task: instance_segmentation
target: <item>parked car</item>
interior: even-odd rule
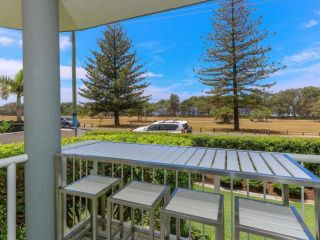
[[[190,133],[192,132],[192,128],[188,123],[187,121],[181,120],[167,120],[163,121],[159,121],[152,124],[148,126],[139,127],[139,128],[133,130],[133,132],[159,132],[178,133]]]
[[[72,128],[73,126],[73,118],[71,117],[62,117],[60,118],[61,122],[61,127],[64,128]],[[77,127],[81,126],[80,125],[80,123],[77,119]]]

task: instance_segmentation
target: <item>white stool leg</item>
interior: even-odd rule
[[[102,230],[105,231],[106,229],[106,208],[105,210],[106,197],[104,194],[101,198],[101,209],[102,225]]]
[[[165,240],[165,235],[166,235],[165,231],[166,231],[165,227],[166,225],[166,221],[165,221],[166,219],[165,214],[162,212],[160,212],[160,240]]]
[[[154,239],[154,211],[153,209],[149,211],[149,239],[152,240]]]
[[[65,221],[66,223],[65,219],[66,211],[65,213],[66,209],[65,204],[66,203],[65,198],[65,194],[61,191],[59,191],[60,195],[60,202],[61,220],[60,218],[61,224],[61,239],[64,239],[65,231]]]
[[[180,238],[180,218],[176,218],[176,239],[179,240]]]
[[[111,240],[112,236],[112,205],[111,201],[107,201],[107,240]]]
[[[135,234],[134,228],[135,216],[135,209],[131,207],[131,229],[130,227],[131,235],[131,240],[134,240]]]
[[[92,240],[96,240],[97,238],[97,234],[98,226],[97,221],[98,223],[98,200],[96,199],[92,199],[92,213],[91,217],[92,225]]]
[[[171,217],[169,216],[165,216],[165,238],[168,239],[170,238],[170,234],[171,230],[170,227],[171,227],[170,225]]]
[[[236,240],[240,240],[240,232],[235,226],[235,230],[234,233],[235,231],[234,239]]]
[[[124,213],[124,209],[123,205],[119,205],[119,211],[120,217],[119,215],[120,220],[119,218],[120,222],[120,228],[121,226],[120,231],[120,239],[124,238],[123,237],[124,226],[123,225]]]

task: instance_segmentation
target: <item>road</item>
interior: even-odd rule
[[[19,142],[23,142],[24,140],[24,132],[17,132],[13,133],[10,133],[0,134],[0,143],[3,144],[14,143]],[[61,129],[61,132],[62,138],[70,137],[74,136],[74,130],[70,129]],[[79,129],[78,131],[78,135],[80,136],[84,134],[87,131]]]

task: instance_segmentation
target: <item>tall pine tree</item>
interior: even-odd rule
[[[265,93],[273,84],[267,84],[261,80],[268,78],[272,74],[281,69],[281,66],[277,63],[270,61],[266,54],[271,51],[271,47],[265,47],[262,43],[270,33],[266,30],[259,31],[259,27],[261,24],[262,18],[251,20],[252,12],[248,7],[247,0],[218,0],[218,8],[214,11],[215,16],[212,23],[213,29],[213,33],[209,33],[207,37],[207,44],[203,59],[204,65],[197,71],[201,82],[212,87],[211,93],[215,96],[227,97],[231,97],[231,106],[233,110],[234,130],[240,130],[239,115],[239,109],[241,101],[245,95],[256,93]]]
[[[83,80],[84,87],[80,89],[79,95],[93,101],[93,109],[97,112],[107,112],[112,111],[114,114],[114,125],[120,125],[120,112],[135,107],[148,100],[149,96],[143,95],[145,89],[148,85],[145,81],[145,72],[143,69],[144,66],[137,63],[136,51],[132,51],[132,42],[127,36],[126,32],[122,26],[118,24],[108,25],[103,33],[103,37],[96,42],[100,51],[92,51],[93,57],[88,57],[85,68],[87,79]]]

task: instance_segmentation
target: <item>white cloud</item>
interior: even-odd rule
[[[319,21],[313,19],[309,21],[309,22],[301,24],[301,26],[303,29],[307,29],[317,26],[319,23]]]
[[[4,75],[12,77],[21,69],[23,68],[23,65],[21,60],[16,60],[10,59],[0,58],[0,75]],[[60,78],[63,80],[68,80],[72,78],[71,66],[60,65]],[[82,79],[86,77],[86,73],[85,69],[81,67],[77,67],[76,70],[78,79]]]
[[[282,90],[290,88],[299,88],[307,86],[320,86],[320,64],[319,62],[306,66],[299,67],[295,66],[291,66],[275,75],[274,80],[278,83],[274,86],[273,86],[271,90],[276,92]]]
[[[70,66],[60,66],[60,78],[63,80],[68,80],[72,78],[72,67]],[[86,73],[85,69],[81,67],[77,67],[76,70],[77,79],[82,79],[86,78]]]
[[[154,41],[148,41],[144,42],[137,44],[137,47],[145,50],[149,52],[149,54],[155,54],[162,53],[170,49],[172,47],[162,45],[160,42]]]
[[[163,87],[159,86],[151,85],[147,87],[144,93],[146,95],[151,95],[151,101],[154,102],[158,101],[161,99],[167,99],[169,98],[171,93],[174,93],[178,95],[180,99],[180,101],[182,101],[192,96],[198,96],[205,95],[205,91],[186,91],[182,88],[181,88],[180,84],[174,84],[176,85],[172,85]]]
[[[144,76],[142,77],[149,78],[159,78],[163,77],[163,74],[160,74],[151,72],[147,72],[141,76]]]
[[[60,91],[61,97],[61,102],[71,102],[72,100],[72,88],[70,87],[62,87]],[[77,101],[80,102],[88,102],[88,99],[83,98],[83,97],[78,94],[77,95]],[[79,88],[82,86],[78,86],[77,90],[77,94],[79,92]]]
[[[70,47],[71,47],[71,42],[69,37],[61,35],[60,38],[60,50],[64,50]]]
[[[314,47],[316,48],[312,48],[304,50],[300,52],[284,58],[284,62],[285,64],[302,63],[318,60],[320,59],[320,47]]]
[[[21,69],[22,69],[22,62],[21,60],[17,60],[9,59],[0,58],[0,74],[1,76],[4,75],[12,77]]]
[[[15,39],[5,36],[0,36],[0,45],[6,46],[11,45],[15,42]]]

